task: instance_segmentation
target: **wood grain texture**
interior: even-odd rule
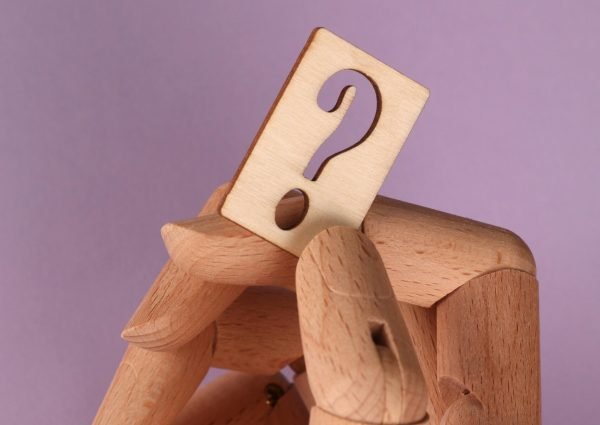
[[[425,386],[418,362],[379,254],[367,237],[359,231],[345,227],[332,227],[318,234],[303,251],[297,267],[297,295],[304,356],[311,390],[318,407],[335,416],[359,422],[395,424],[415,422],[424,418],[427,399]]]
[[[514,270],[502,270],[474,279],[440,302],[437,308],[438,379],[447,410],[441,421],[441,425],[540,425],[540,374],[538,289],[535,277],[526,273]]]
[[[358,228],[430,94],[427,89],[328,31],[321,28],[312,33],[266,119],[237,175],[221,210],[224,216],[288,251],[299,255],[305,245],[320,231],[331,226],[340,225]],[[354,86],[343,89],[336,106],[332,111],[324,111],[317,103],[317,96],[324,83],[337,72],[348,69],[358,71],[372,85],[377,97],[377,111],[375,120],[360,142],[336,156],[330,158],[314,180],[308,180],[303,174],[310,160],[319,147],[338,127],[352,101],[355,91]],[[301,189],[308,198],[308,208],[302,221],[295,228],[284,230],[276,225],[274,218],[277,204],[287,192],[294,189]]]
[[[274,374],[291,362],[302,356],[302,350],[295,293],[284,289],[267,287],[247,288],[247,290],[216,320],[217,330],[217,341],[212,366],[222,368],[258,374]]]
[[[174,351],[160,352],[147,350],[133,345],[129,345],[93,422],[94,425],[166,425],[172,422],[192,395],[208,370],[212,357],[214,334],[212,325],[191,341]]]
[[[525,243],[515,234],[504,229],[388,198],[378,197],[364,222],[364,231],[376,246],[386,265],[387,272],[399,301],[426,307],[430,306],[475,277],[500,269],[511,268],[535,274],[535,263],[531,252]]]
[[[528,247],[517,235],[506,230],[415,205],[378,196],[363,223],[364,232],[375,244],[383,260],[397,299],[402,302],[425,307],[429,307],[473,278],[500,269],[511,268],[535,274],[535,263]],[[229,220],[218,215],[211,216],[165,225],[163,237],[169,255],[179,268],[201,280],[242,285],[263,284],[293,287],[297,258]],[[282,214],[293,217],[302,204],[300,197],[288,199],[282,206]]]
[[[156,282],[151,288],[144,298],[133,317],[122,332],[121,337],[125,340],[140,347],[153,350],[164,351],[171,350],[185,344],[217,319],[228,306],[243,293],[245,287],[238,285],[221,285],[209,283],[205,280],[190,276],[170,261],[165,265]]]
[[[427,411],[429,419],[432,425],[438,425],[445,411],[446,406],[439,390],[437,375],[437,342],[436,307],[428,308],[416,306],[400,302],[399,306],[410,336],[426,384],[429,400]]]
[[[269,385],[275,385],[285,392],[290,385],[280,373],[270,376],[253,375],[236,372],[229,372],[217,378],[208,384],[200,386],[175,421],[173,425],[269,425],[269,419],[278,403],[274,406],[268,403],[268,395],[265,388]]]
[[[209,216],[175,223],[170,223],[163,226],[161,233],[170,256],[177,266],[191,275],[214,284],[241,285],[273,285],[294,288],[294,275],[297,258],[222,216],[214,214]]]
[[[121,335],[123,339],[144,348],[156,350],[168,350],[181,346],[191,340],[210,324],[243,292],[244,288],[239,286],[216,285],[208,280],[187,273],[177,266],[172,261],[168,261],[143,299]],[[215,190],[200,213],[201,217],[217,212],[229,187],[226,183]]]

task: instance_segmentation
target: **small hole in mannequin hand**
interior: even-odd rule
[[[275,222],[280,229],[285,230],[291,230],[300,224],[304,218],[308,209],[309,201],[307,195],[301,190],[296,188],[291,190],[284,195],[276,207],[275,214]]]
[[[386,330],[385,324],[381,323],[370,323],[371,337],[375,345],[383,347],[390,348],[389,343],[389,339]]]

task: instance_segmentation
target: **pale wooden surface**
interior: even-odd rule
[[[167,424],[167,418],[172,418],[201,381],[209,366],[221,367],[250,373],[269,374],[277,372],[288,363],[301,357],[302,353],[295,296],[292,292],[280,288],[259,287],[247,289],[208,329],[211,337],[197,338],[174,350],[157,352],[130,345],[99,410],[96,424],[118,423],[139,424]],[[289,412],[291,418],[301,414],[297,410]],[[146,406],[146,410],[136,407],[142,404]],[[155,416],[159,422],[151,422]],[[286,413],[277,413],[279,417]],[[296,397],[289,394],[288,398]],[[153,402],[153,396],[158,400]],[[289,402],[292,409],[294,404]]]
[[[228,287],[205,284],[178,269],[172,262],[168,261],[123,332],[124,339],[132,339],[137,345],[130,344],[115,374],[94,420],[95,425],[128,423],[133,425],[162,424],[169,423],[178,413],[206,374],[212,360],[215,332],[214,321],[229,304],[243,292],[244,287]],[[216,189],[199,214],[204,215],[217,211],[228,188],[228,183]],[[200,300],[212,299],[207,297],[215,298],[205,309],[199,309],[195,304]],[[154,352],[144,348],[166,351]]]
[[[275,373],[288,364],[302,356],[302,350],[295,294],[287,290],[270,287],[247,288],[247,290],[216,320],[217,330],[217,341],[212,366],[258,374],[271,374]]]
[[[291,389],[290,385],[281,374],[269,375],[253,375],[236,372],[229,372],[200,387],[177,418],[173,425],[263,425],[278,424],[273,421],[273,416],[278,416],[283,407],[293,409],[294,405],[282,405],[283,397],[286,397]],[[265,390],[268,385],[275,385],[285,392],[282,398],[276,401],[275,405],[269,403],[269,399]],[[305,406],[299,406],[303,409],[307,424],[308,413]]]
[[[381,423],[409,423],[424,419],[427,400],[427,394],[418,362],[379,254],[366,236],[357,230],[345,227],[332,227],[318,234],[303,251],[298,264],[296,277],[299,315],[306,367],[311,390],[318,407],[336,416],[358,422]]]
[[[191,276],[183,271],[170,260],[162,270],[154,285],[150,289],[142,301],[133,317],[122,332],[121,337],[125,340],[138,346],[149,349],[163,351],[173,349],[183,345],[216,320],[228,306],[244,292],[245,286],[236,285],[221,285],[209,283],[205,279]]]
[[[366,218],[364,224],[364,231],[374,243],[383,259],[395,292],[399,301],[422,306],[430,306],[465,283],[478,276],[497,270],[511,268],[535,274],[535,262],[530,250],[520,237],[513,233],[504,229],[404,202],[382,197],[378,197]]]
[[[192,395],[208,370],[212,357],[214,334],[214,327],[210,326],[194,339],[176,350],[163,352],[152,351],[132,345],[128,347],[93,422],[94,425],[166,425],[172,422]]]
[[[294,276],[297,257],[283,250],[218,214],[214,214],[209,216],[175,223],[170,223],[163,226],[161,233],[170,256],[180,268],[193,276],[200,277],[215,284],[232,285],[270,285],[294,287]]]
[[[225,309],[243,292],[244,288],[240,286],[216,285],[205,279],[192,276],[175,265],[172,261],[168,261],[140,304],[133,316],[122,332],[122,338],[141,347],[156,350],[168,350],[182,345],[194,338],[205,328],[216,320]],[[230,184],[226,184],[217,188],[208,200],[199,215],[205,216],[217,211]]]
[[[256,138],[235,179],[221,210],[224,216],[290,252],[299,255],[304,246],[321,230],[334,225],[342,225],[358,228],[423,107],[428,97],[428,90],[325,29],[316,29],[311,35]],[[307,180],[303,174],[310,160],[319,147],[337,128],[351,103],[355,92],[353,86],[343,90],[333,111],[325,111],[317,104],[317,96],[324,83],[337,72],[350,68],[368,77],[377,95],[378,105],[376,119],[361,141],[350,141],[353,147],[330,159],[320,171],[315,181]],[[294,229],[282,230],[274,221],[276,206],[285,194],[292,189],[301,189],[309,199],[305,218]]]
[[[520,271],[506,269],[475,278],[432,308],[424,308],[400,303],[402,313],[412,338],[427,385],[430,402],[426,423],[432,425],[537,425],[541,423],[540,408],[539,321],[537,283],[534,276]],[[295,376],[295,383],[309,409],[316,405],[305,373]],[[311,425],[359,423],[329,415],[311,410]]]
[[[515,270],[503,270],[474,279],[440,302],[437,308],[438,380],[447,409],[441,424],[448,425],[540,425],[540,366],[538,289],[535,276]]]
[[[378,196],[364,222],[364,232],[374,243],[383,260],[397,299],[402,302],[428,307],[473,278],[500,269],[511,268],[535,274],[535,262],[528,247],[517,235],[504,229],[407,203]],[[169,254],[178,267],[197,278],[215,283],[237,285],[278,285],[293,288],[293,274],[297,258],[222,216],[212,215],[187,221],[168,224],[163,229],[163,237]],[[292,216],[301,203],[300,196],[286,200],[283,215]]]
[[[311,425],[325,425],[329,424],[333,425],[337,424],[344,425],[358,424],[358,422],[352,421],[332,415],[318,408],[313,409],[316,405],[316,404],[308,383],[308,377],[306,373],[302,373],[294,376],[294,384],[297,391],[307,409],[310,411],[310,421]],[[439,424],[439,421],[431,421],[429,416],[426,416],[423,420],[411,423],[411,425],[430,425]]]
[[[407,324],[410,335],[416,346],[416,353],[422,368],[430,399],[428,410],[431,425],[462,423],[467,420],[475,421],[474,423],[481,424],[486,423],[481,417],[481,412],[473,413],[473,407],[482,406],[481,401],[472,393],[467,396],[456,399],[457,389],[464,390],[467,384],[459,380],[438,377],[437,364],[440,347],[438,343],[438,327],[439,319],[436,314],[436,307],[454,298],[461,291],[456,291],[443,299],[433,308],[424,308],[400,302],[400,307]],[[262,353],[261,338],[268,340],[273,337],[276,341],[271,341],[271,343],[286,345],[286,350],[289,346],[293,347],[294,342],[299,345],[298,336],[288,330],[295,329],[299,326],[288,321],[289,317],[296,317],[293,303],[285,300],[287,294],[284,290],[273,288],[253,288],[246,293],[275,290],[269,295],[273,297],[272,302],[262,303],[263,307],[262,314],[269,316],[271,307],[275,306],[274,315],[283,317],[288,315],[283,323],[291,325],[286,332],[280,327],[281,323],[271,323],[267,320],[263,321],[264,327],[259,326],[259,333],[261,337],[256,340],[250,335],[251,327],[243,319],[247,313],[242,313],[246,308],[243,301],[244,297],[239,298],[237,303],[233,304],[221,318],[226,318],[229,311],[230,322],[228,326],[233,329],[237,326],[235,322],[240,323],[240,329],[245,328],[248,333],[242,332],[242,340],[249,344],[246,351],[253,353]],[[223,356],[223,365],[227,363],[243,370],[257,370],[261,368],[261,355],[252,355],[246,360],[243,351],[236,354],[235,343],[236,339],[235,332],[231,332],[229,337],[224,338],[219,346],[222,352],[227,354]],[[146,381],[141,380],[141,386],[156,385],[160,388],[168,388],[174,386],[175,380],[167,379],[163,382],[153,384],[149,378],[152,367],[144,368],[143,363],[151,364],[154,359],[152,352],[134,351],[132,346],[123,362],[124,364],[135,365],[141,377],[146,376]],[[461,219],[443,214],[437,213],[432,215],[437,221],[437,233],[445,233],[440,229],[444,224],[446,219],[452,219],[464,226],[462,231],[468,235],[478,234],[478,230],[491,232],[485,238],[481,238],[478,244],[484,244],[498,235],[506,234],[503,230],[483,225],[479,223]],[[104,417],[110,417],[115,409],[110,407],[118,404],[128,391],[125,381],[116,378],[123,373],[120,368],[114,382],[107,394],[105,402],[99,412],[99,422]],[[524,249],[522,257],[518,256],[512,261],[516,264],[524,259],[525,268],[529,267],[530,271],[535,271],[533,260],[528,257],[529,252],[519,239],[512,234],[508,234],[509,238],[501,241],[500,248],[512,252],[519,252]],[[272,372],[278,363],[279,359],[271,360],[266,356],[265,361],[265,371]],[[508,271],[504,270],[497,273],[483,275],[479,278],[471,282],[489,282],[490,276],[500,275]],[[419,253],[417,258],[426,259],[434,256],[434,251],[427,254]],[[148,413],[140,410],[138,419],[143,423],[153,423],[145,422],[147,418],[143,415]],[[469,342],[471,347],[478,342],[486,344],[485,339],[476,338]],[[450,266],[433,263],[442,270],[448,270]],[[479,246],[473,245],[470,255],[478,252]],[[290,358],[296,355],[289,356],[285,353],[290,351],[282,350],[282,358]],[[232,229],[236,228],[248,232],[227,220]],[[258,309],[250,308],[251,314],[261,314]],[[473,383],[482,377],[475,374],[471,378]],[[280,302],[287,305],[286,309],[277,309]],[[532,401],[529,413],[534,405],[539,402],[539,398]],[[532,417],[529,423],[537,425],[536,418]],[[285,342],[277,339],[277,335],[283,335]],[[532,366],[533,373],[537,373],[539,378],[539,370]],[[534,329],[529,336],[537,339]],[[185,280],[173,283],[181,285],[186,284]],[[461,329],[462,320],[454,327]],[[283,250],[278,251],[286,256],[291,256]],[[472,286],[468,284],[463,287],[464,291]],[[532,318],[533,326],[537,326],[537,321]],[[420,208],[408,204],[409,209]],[[169,410],[160,414],[174,414]],[[424,267],[416,262],[414,267]],[[440,259],[448,258],[447,255],[441,255]],[[215,355],[220,355],[218,346]],[[134,398],[144,396],[138,393]],[[253,341],[260,345],[252,346]],[[154,407],[158,410],[163,408],[159,406]],[[524,276],[531,276],[525,273],[520,273]],[[136,360],[127,360],[128,356]],[[389,250],[388,255],[392,254],[393,250]],[[490,263],[490,268],[497,266]],[[511,258],[510,254],[503,258]],[[522,340],[527,343],[527,337]],[[420,236],[427,238],[431,235]],[[495,336],[488,336],[489,340]],[[449,398],[448,394],[455,394]],[[471,412],[470,416],[464,412]],[[241,308],[240,312],[234,311]],[[209,288],[213,285],[205,285]],[[278,302],[276,298],[282,298]],[[188,355],[194,354],[188,351]],[[167,353],[155,353],[161,355]],[[477,419],[473,420],[473,414]],[[425,229],[432,225],[428,224]],[[298,388],[302,387],[299,382]],[[525,377],[526,380],[532,377]],[[413,239],[418,237],[413,235]],[[271,337],[268,332],[272,332]],[[410,240],[405,242],[409,244]],[[139,423],[134,421],[130,423]],[[306,388],[302,391],[306,392]]]

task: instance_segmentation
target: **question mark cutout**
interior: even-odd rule
[[[320,28],[313,31],[239,170],[221,209],[222,215],[282,248],[298,256],[309,241],[322,230],[335,225],[358,228],[364,218],[428,97],[428,90],[325,29]],[[325,160],[313,180],[304,177],[305,170],[318,149],[340,125],[357,93],[353,86],[343,88],[334,109],[327,111],[322,109],[317,101],[320,90],[331,76],[343,70],[356,71],[368,79],[376,93],[377,107],[373,121],[365,134],[357,143]],[[305,209],[297,224],[290,228],[282,228],[275,222],[275,211],[281,199],[292,190],[300,191],[304,195]]]

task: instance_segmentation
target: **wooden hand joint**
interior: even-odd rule
[[[425,387],[419,366],[381,259],[374,246],[363,233],[350,228],[334,227],[319,233],[304,250],[298,263],[296,277],[298,304],[304,356],[310,384],[318,408],[332,415],[359,423],[377,423],[390,424],[413,423],[424,418],[427,399]]]
[[[535,262],[526,244],[515,234],[499,228],[395,200],[378,196],[363,222],[364,233],[372,240],[382,258],[394,292],[398,301],[426,307],[430,307],[458,288],[474,278],[500,269],[515,269],[535,274]],[[162,231],[164,241],[171,258],[179,268],[194,277],[215,283],[231,285],[273,285],[293,288],[297,258],[224,217],[217,214],[165,225]],[[296,215],[302,204],[301,196],[285,199],[280,210],[284,221]]]

